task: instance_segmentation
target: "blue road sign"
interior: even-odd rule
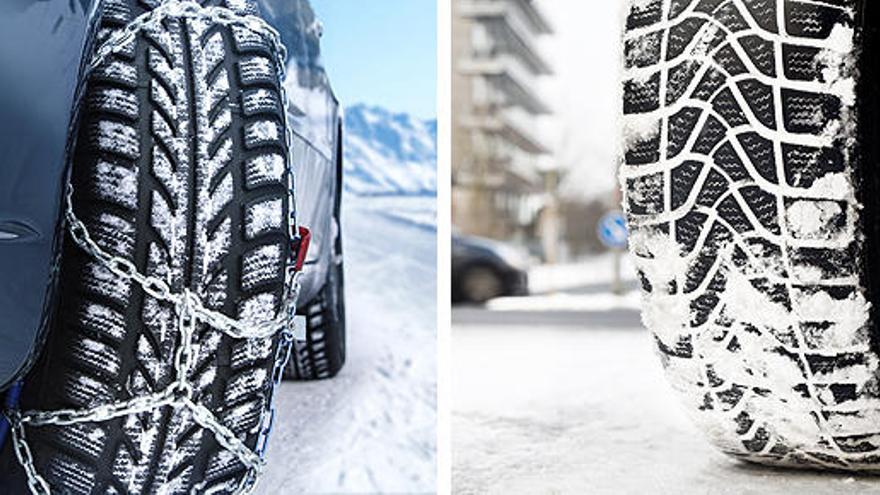
[[[606,214],[601,218],[597,226],[597,233],[601,242],[607,247],[613,249],[623,249],[627,247],[628,233],[625,220],[622,212],[618,211],[614,211]]]

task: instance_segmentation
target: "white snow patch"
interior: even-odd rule
[[[639,177],[631,180],[627,192],[628,199],[634,203],[643,206],[646,212],[650,214],[659,213],[657,198],[664,198],[664,184],[662,174],[653,174]]]
[[[854,29],[839,23],[834,26],[826,41],[828,48],[822,50],[816,55],[815,62],[822,67],[822,75],[830,93],[839,97],[844,105],[851,106],[856,104],[856,80],[854,76],[857,59],[854,53]]]
[[[660,135],[660,120],[649,114],[630,114],[623,117],[622,121],[623,129],[623,149],[630,149],[639,143],[655,139]]]
[[[486,306],[489,310],[498,311],[572,311],[576,312],[605,311],[624,309],[637,310],[641,308],[641,298],[637,292],[632,292],[621,296],[603,293],[595,294],[579,294],[561,293],[523,297],[506,297],[494,299],[488,302]]]
[[[95,171],[95,186],[102,197],[116,202],[119,204],[133,209],[137,207],[137,194],[138,186],[136,173],[131,169],[111,163],[106,161],[100,160],[97,165]]]
[[[849,335],[840,332],[840,325],[833,334],[836,337],[845,337],[845,341],[851,344],[854,339],[854,333],[863,327],[868,318],[869,304],[861,293],[855,292],[844,299],[835,299],[826,291],[807,292],[803,290],[795,290],[793,296],[795,313],[804,321],[827,321],[839,323],[848,323],[850,327]]]
[[[667,286],[674,282],[676,278],[687,272],[688,262],[682,255],[683,249],[670,235],[660,232],[652,232],[646,229],[634,229],[630,235],[630,242],[631,252],[638,254],[633,260],[637,269],[644,273],[654,286],[662,287]]]
[[[93,303],[88,303],[84,310],[87,321],[94,322],[107,322],[107,324],[101,325],[97,330],[104,332],[118,340],[122,339],[124,332],[123,328],[117,314],[105,306]]]
[[[92,442],[97,444],[103,441],[106,435],[102,429],[98,427],[93,427],[87,434],[87,438]]]
[[[787,207],[786,214],[789,229],[794,236],[801,239],[826,238],[833,227],[832,222],[842,214],[842,209],[839,203],[826,201],[799,200],[794,202]]]
[[[282,182],[286,170],[284,159],[281,155],[273,154],[262,154],[247,161],[247,171],[246,180],[251,187],[268,182]]]
[[[252,324],[259,324],[274,317],[275,309],[275,298],[274,294],[263,293],[253,297],[241,303],[239,310],[239,319]]]
[[[274,93],[266,89],[258,89],[244,93],[243,101],[243,105],[247,110],[254,111],[264,108],[271,108],[277,106],[277,98]]]
[[[829,173],[815,180],[807,191],[808,194],[813,197],[819,197],[840,200],[844,200],[853,197],[853,189],[851,180],[848,174],[844,173]]]
[[[249,125],[246,130],[246,140],[249,142],[259,143],[268,141],[277,140],[279,136],[279,130],[277,124],[272,121],[259,121]]]
[[[270,230],[279,228],[282,224],[283,220],[283,207],[281,198],[268,201],[265,201],[251,205],[247,210],[246,233],[249,238],[253,238]]]
[[[748,277],[735,270],[726,270],[727,280],[726,287],[721,298],[725,307],[726,314],[741,324],[752,324],[759,328],[771,328],[785,329],[790,327],[796,320],[782,304],[772,301],[768,295],[757,290]]]
[[[535,265],[529,269],[529,290],[533,293],[544,293],[558,291],[599,284],[610,284],[614,278],[613,267],[613,253],[607,253],[600,255],[594,256],[575,262],[549,265],[545,264]],[[633,283],[636,279],[636,272],[633,262],[633,258],[627,253],[621,253],[621,277],[623,283]]]
[[[112,121],[101,120],[97,124],[97,131],[96,138],[98,146],[103,150],[111,152],[117,152],[130,157],[137,157],[139,153],[139,149],[137,135],[136,131],[133,127]]]

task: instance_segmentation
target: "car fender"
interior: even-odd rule
[[[62,235],[60,230],[63,188],[66,181],[68,132],[82,55],[90,37],[89,19],[95,19],[92,0],[13,0],[0,2],[0,127],[0,160],[2,175],[0,182],[0,315],[0,390],[4,390],[26,372],[38,354],[52,313]]]

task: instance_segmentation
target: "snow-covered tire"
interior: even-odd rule
[[[214,24],[202,18],[169,18],[159,27],[146,30],[100,66],[88,79],[74,162],[74,208],[99,246],[109,253],[133,261],[140,272],[162,277],[176,293],[190,288],[207,306],[231,317],[256,322],[271,319],[281,307],[286,263],[291,253],[288,232],[287,148],[275,57],[266,38],[248,29]],[[137,285],[123,281],[68,240],[63,254],[60,309],[43,355],[25,384],[22,400],[23,410],[84,409],[164,390],[174,378],[174,351],[178,342],[175,308],[148,295]],[[161,408],[108,421],[54,427],[28,427],[26,432],[38,472],[49,482],[54,493],[74,494],[139,493],[231,493],[246,474],[246,468],[233,453],[221,447],[210,431],[197,426],[187,408]],[[195,401],[205,405],[252,450],[273,394],[272,374],[280,338],[235,340],[201,323],[196,328],[193,372],[188,376],[195,390]],[[105,0],[97,43],[161,2],[157,0]],[[254,13],[254,6],[241,0],[229,0],[228,7],[240,13]],[[204,0],[201,4],[226,6],[226,0]]]
[[[864,22],[863,2],[844,0],[631,0],[626,23],[624,95],[624,157],[620,177],[631,234],[631,247],[643,286],[645,324],[651,329],[668,377],[697,422],[719,448],[739,458],[767,464],[850,470],[880,470],[880,357],[870,304],[872,243],[873,207],[862,209],[865,198],[879,202],[863,185],[876,161],[860,160],[858,140],[864,110],[857,103],[859,51],[856,22]]]
[[[334,263],[330,269],[327,280],[318,295],[314,300],[298,309],[299,313],[306,318],[306,329],[305,340],[294,339],[289,359],[284,374],[284,379],[297,380],[314,380],[331,378],[337,375],[344,365],[346,354],[345,312],[343,267],[341,263]]]

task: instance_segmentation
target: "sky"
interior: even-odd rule
[[[541,49],[553,66],[555,74],[544,81],[544,94],[554,109],[554,116],[543,126],[550,142],[554,144],[556,164],[570,170],[567,181],[562,184],[563,192],[569,195],[592,199],[610,197],[610,193],[616,185],[616,169],[619,153],[620,84],[620,56],[624,9],[621,0],[584,1],[580,0],[541,0],[539,4],[555,29],[555,35],[541,42]]]
[[[322,40],[322,57],[335,92],[345,106],[360,103],[382,106],[394,112],[405,112],[419,118],[434,118],[436,114],[436,16],[437,8],[435,0],[312,0],[312,5],[324,28]]]

